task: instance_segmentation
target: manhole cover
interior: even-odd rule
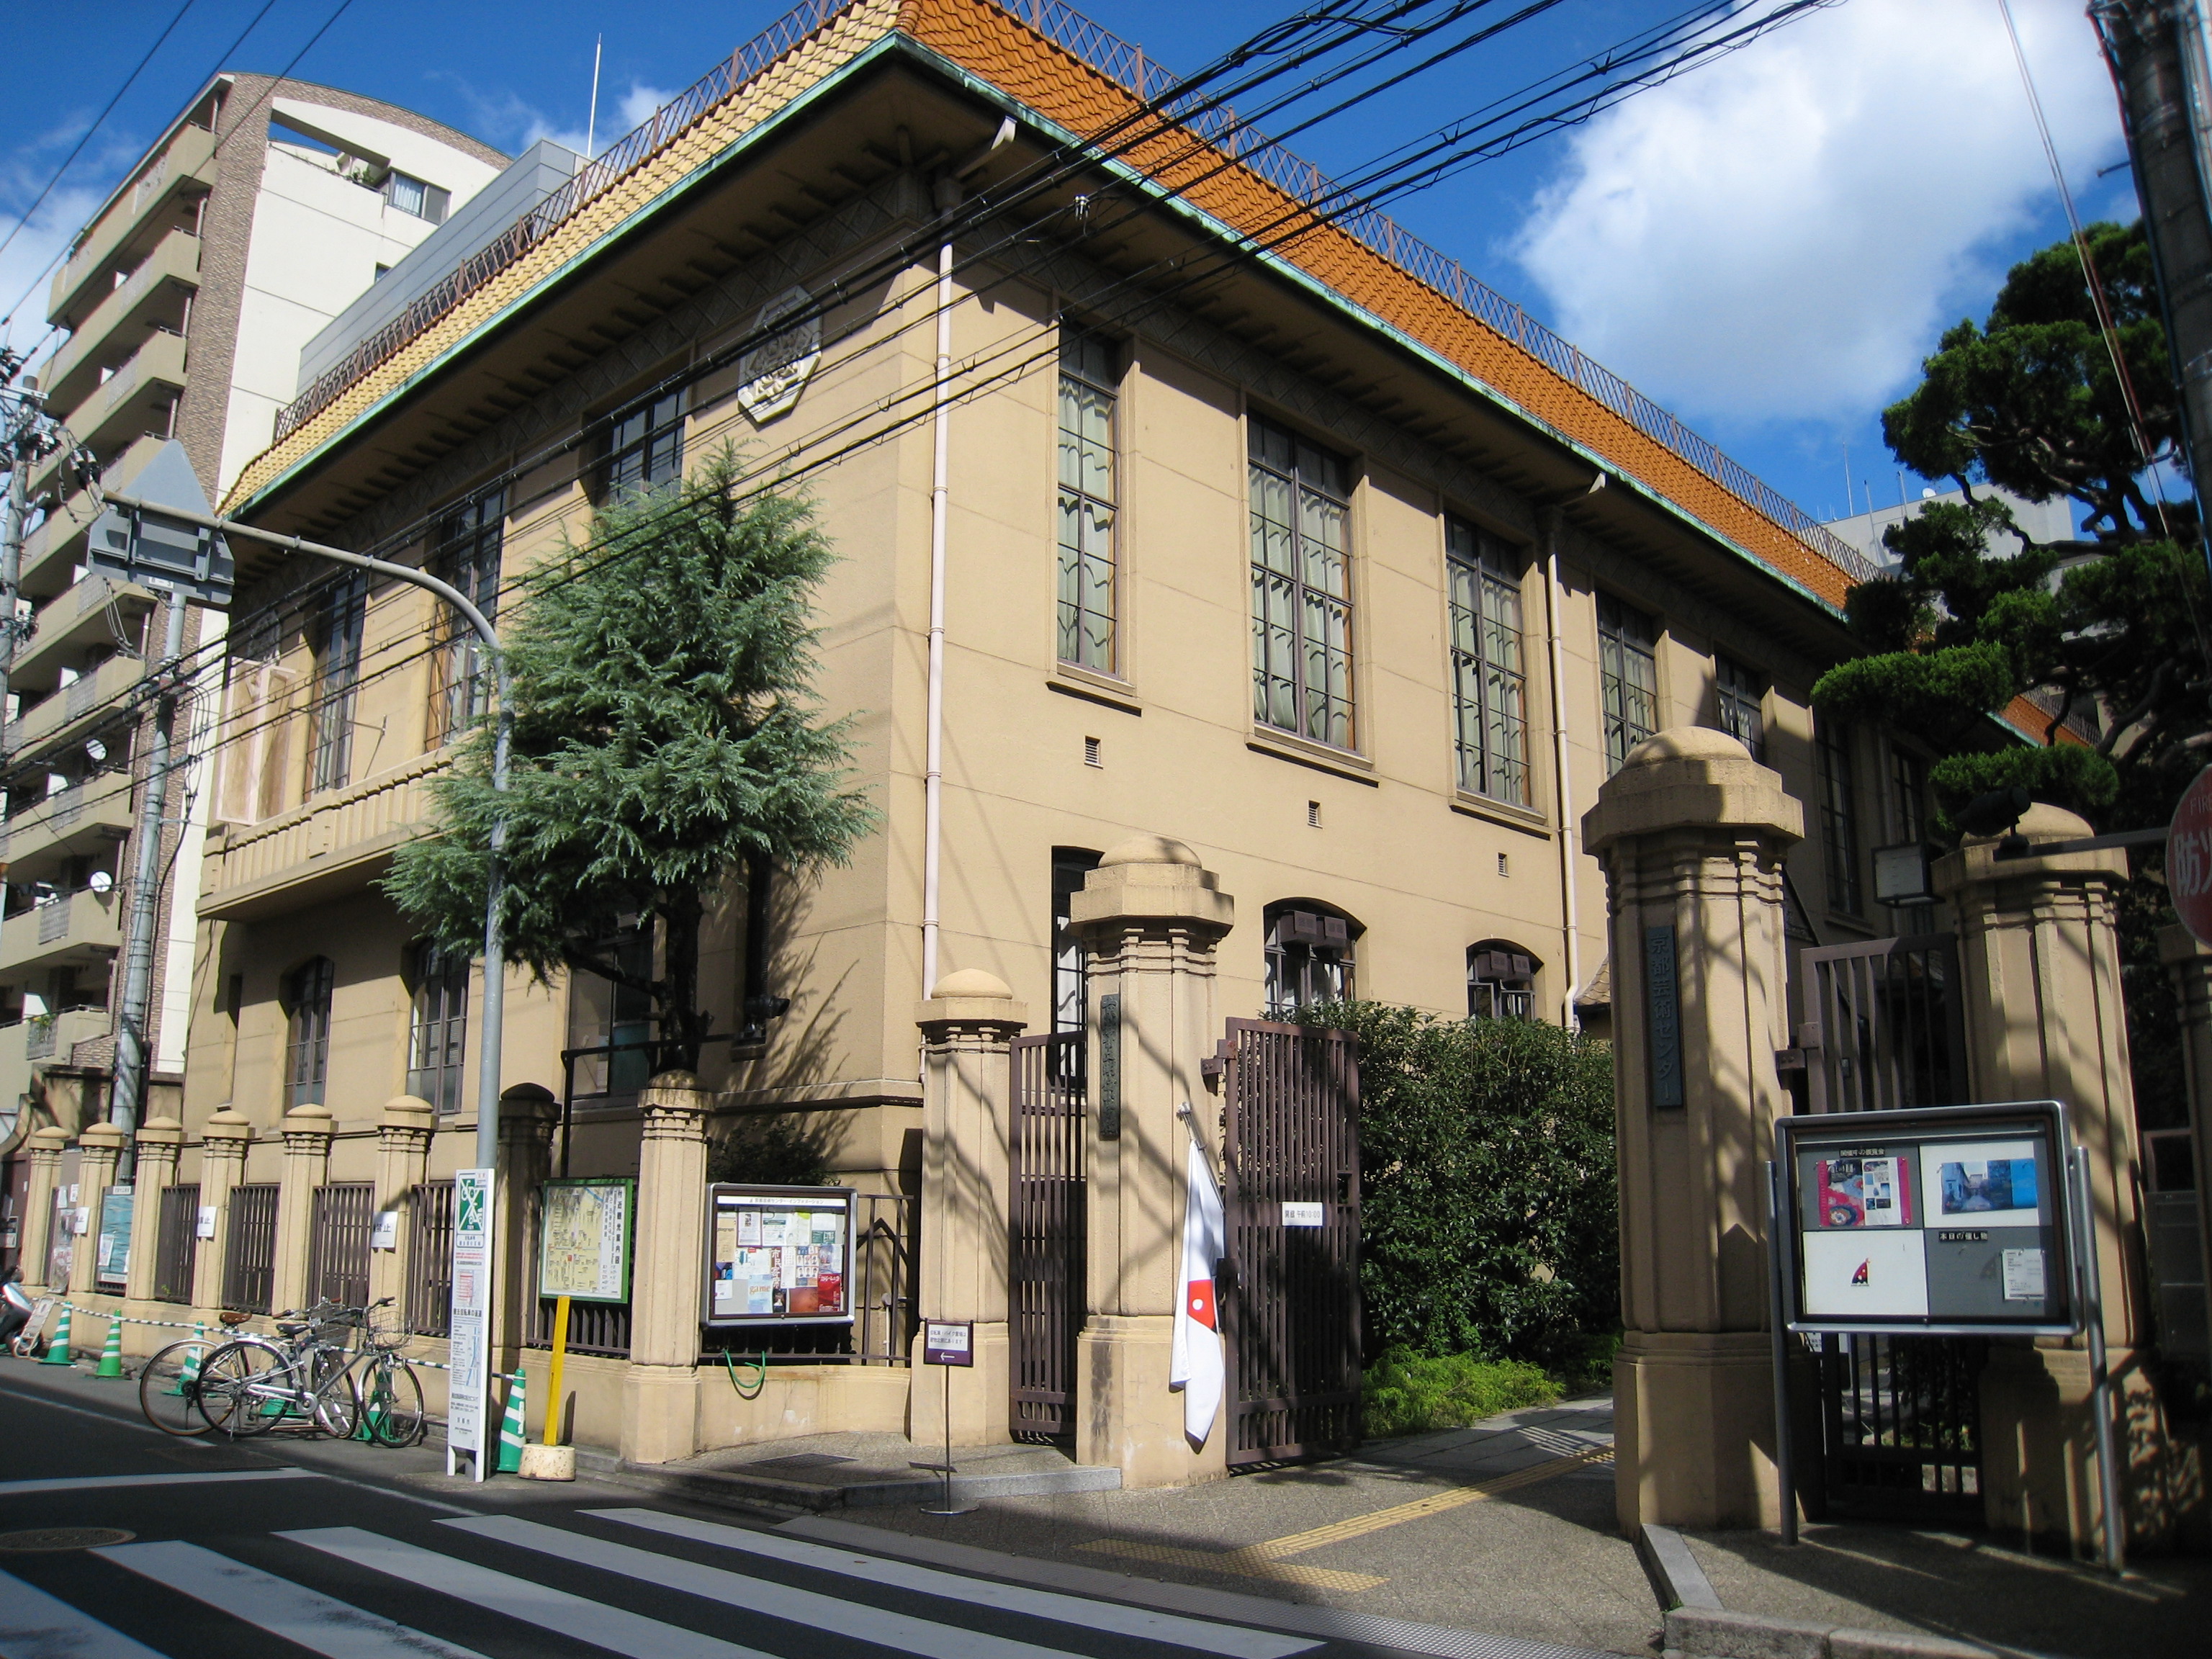
[[[118,1545],[130,1541],[136,1534],[131,1531],[112,1528],[79,1527],[30,1528],[0,1534],[0,1551],[17,1553],[72,1551]]]

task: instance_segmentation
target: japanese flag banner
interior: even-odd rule
[[[1223,1253],[1224,1211],[1209,1162],[1194,1138],[1188,1150],[1179,1298],[1171,1340],[1170,1385],[1183,1389],[1186,1435],[1195,1443],[1203,1443],[1218,1413],[1224,1389],[1224,1355],[1216,1310],[1214,1270]]]

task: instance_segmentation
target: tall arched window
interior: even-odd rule
[[[1488,940],[1469,946],[1466,954],[1469,1018],[1534,1018],[1534,977],[1541,963],[1507,940]]]
[[[1285,1019],[1300,1008],[1331,1002],[1352,1000],[1354,996],[1354,957],[1356,942],[1364,932],[1361,924],[1342,913],[1310,901],[1287,901],[1268,906],[1265,911],[1267,1018]]]
[[[285,1104],[288,1109],[302,1104],[324,1103],[328,1065],[334,967],[330,958],[319,957],[307,962],[287,976],[283,996],[288,1015],[288,1038],[285,1073]]]

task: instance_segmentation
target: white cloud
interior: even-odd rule
[[[1997,242],[2027,231],[2056,197],[1997,8],[1987,0],[1850,0],[1670,84],[1633,98],[1575,135],[1562,174],[1538,195],[1510,250],[1549,299],[1562,332],[1656,396],[1724,426],[1776,418],[1858,419],[1908,387],[1940,331],[1971,310],[1978,318],[2002,272]],[[2123,154],[2113,91],[2078,0],[2014,0],[2014,9],[2065,171],[2078,198],[2088,196],[2095,167]]]
[[[541,139],[549,139],[580,154],[586,150],[588,139],[601,152],[655,115],[659,107],[677,95],[634,81],[618,99],[603,88],[596,131],[589,131],[585,125],[566,125],[512,91],[487,94],[455,76],[451,78],[471,106],[472,125],[487,137],[518,153]]]
[[[673,100],[677,94],[633,82],[619,102],[620,126],[611,137],[619,137],[652,119],[661,106]]]

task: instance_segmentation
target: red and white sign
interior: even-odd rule
[[[2212,768],[2200,773],[2178,805],[2168,830],[2165,870],[2169,892],[2179,919],[2198,941],[2212,945]]]

